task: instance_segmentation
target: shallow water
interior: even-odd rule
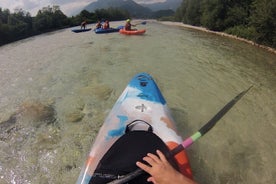
[[[75,183],[91,146],[92,142],[106,115],[131,78],[138,72],[148,72],[154,77],[170,107],[179,129],[184,138],[195,132],[237,94],[253,85],[252,89],[223,117],[213,130],[207,134],[187,150],[194,173],[195,180],[201,183],[227,184],[246,183],[275,183],[276,169],[276,146],[275,142],[276,120],[275,112],[276,90],[276,56],[253,46],[234,40],[194,30],[148,22],[137,27],[148,29],[144,36],[127,36],[116,33],[101,35],[97,35],[92,32],[76,34],[67,29],[34,37],[0,47],[0,123],[0,183]],[[44,108],[34,104],[42,104],[54,111],[54,118],[38,120],[32,117],[38,113],[37,109],[49,112]],[[16,123],[8,118],[16,114]],[[27,113],[22,113],[22,108],[31,108]],[[115,27],[121,22],[111,23]]]

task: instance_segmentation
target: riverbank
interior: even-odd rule
[[[264,45],[258,44],[250,40],[245,39],[237,36],[228,34],[223,32],[212,31],[207,29],[203,27],[199,27],[186,24],[184,24],[181,22],[162,21],[149,20],[150,21],[155,22],[153,21],[158,22],[166,25],[175,26],[179,26],[187,28],[192,29],[198,30],[210,33],[222,36],[227,37],[241,41],[255,46],[266,50],[275,54],[276,54],[276,49],[269,47]]]

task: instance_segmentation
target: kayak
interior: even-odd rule
[[[140,35],[145,33],[147,31],[145,29],[139,30],[130,30],[120,29],[120,31],[118,31],[122,34],[131,35]]]
[[[99,29],[94,29],[94,32],[97,34],[111,33],[115,32],[119,32],[120,29],[118,28],[107,28],[109,29],[97,28]]]
[[[172,150],[180,144],[182,143],[183,139],[178,133],[173,119],[165,99],[151,75],[144,73],[139,73],[133,77],[124,90],[114,105],[104,122],[94,142],[90,152],[77,180],[77,184],[85,184],[90,183],[91,178],[94,177],[94,172],[105,153],[109,151],[118,139],[122,138],[126,131],[125,130],[129,123],[139,120],[140,121],[146,122],[146,124],[141,124],[139,128],[143,128],[147,127],[147,124],[152,127],[153,133],[159,137],[165,144],[168,150]],[[178,169],[182,174],[192,178],[192,174],[187,155],[184,149],[181,152],[174,156]],[[117,150],[120,152],[126,152],[123,150]]]
[[[82,32],[86,32],[91,30],[91,28],[86,28],[88,29],[73,29],[72,32],[78,33]]]

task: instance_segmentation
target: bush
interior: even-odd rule
[[[229,28],[225,30],[226,33],[238,36],[239,37],[251,40],[254,40],[256,36],[256,31],[254,27],[242,26],[236,26]]]

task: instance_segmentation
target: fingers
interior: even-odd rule
[[[158,150],[156,151],[157,155],[150,153],[146,154],[148,155],[144,157],[143,160],[145,161],[152,166],[153,165],[159,163],[163,161],[163,162],[167,162],[167,160],[163,153],[160,151]]]
[[[167,163],[167,160],[164,154],[159,150],[156,151],[157,155],[150,153],[147,154],[147,156],[143,157],[143,160],[147,162],[149,165],[144,164],[141,162],[136,162],[136,165],[142,169],[143,170],[149,173],[150,173],[151,168],[155,165],[157,165],[163,162],[163,163]]]
[[[148,153],[147,156],[143,157],[143,160],[147,162],[150,165],[143,164],[143,163],[138,161],[137,163],[136,161],[136,165],[143,170],[151,174],[151,170],[152,166],[158,163],[160,163],[159,157],[151,153]]]
[[[154,154],[150,153],[148,153],[146,158],[145,156],[143,159],[144,160],[148,162],[148,160],[151,162],[156,162],[156,163],[160,162],[160,160],[158,156]]]
[[[167,161],[166,157],[165,156],[160,150],[157,150],[156,152],[159,157],[162,161]]]
[[[151,167],[142,163],[138,161],[137,163],[136,161],[136,165],[143,170],[148,173],[150,173],[150,169]]]

